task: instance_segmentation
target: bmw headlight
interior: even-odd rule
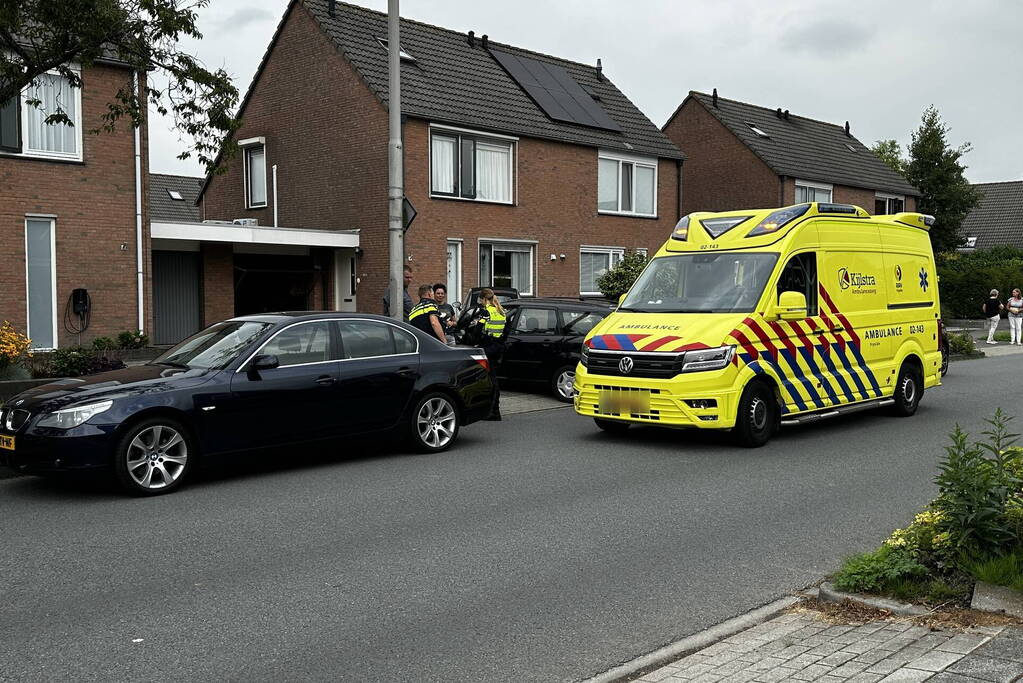
[[[62,429],[67,429],[81,425],[92,417],[109,409],[112,405],[112,400],[64,409],[45,414],[36,426],[45,427],[52,427]]]
[[[681,373],[721,369],[727,366],[733,358],[735,351],[735,345],[725,345],[717,348],[687,351],[685,355]]]

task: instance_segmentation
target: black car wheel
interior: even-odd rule
[[[894,396],[895,402],[891,409],[892,414],[899,417],[905,417],[912,416],[916,411],[923,393],[923,377],[919,370],[914,364],[904,363],[900,370],[896,384]]]
[[[622,433],[629,429],[630,423],[625,421],[611,420],[599,418],[594,418],[594,422],[598,428],[605,432],[615,434]]]
[[[114,458],[114,471],[119,484],[130,493],[137,495],[156,495],[170,492],[181,486],[192,470],[197,451],[188,430],[179,422],[170,418],[158,417],[138,422],[125,431],[115,447]]]
[[[778,424],[778,406],[772,391],[768,385],[760,381],[753,381],[745,387],[739,402],[735,425],[732,430],[732,436],[738,445],[751,448],[763,446],[770,438]]]
[[[573,403],[574,393],[575,365],[561,367],[557,370],[552,377],[551,384],[554,396],[559,400],[566,403]]]
[[[416,450],[423,452],[439,452],[447,449],[455,442],[459,429],[459,414],[450,396],[438,392],[427,394],[418,401],[411,413],[410,437]]]
[[[941,350],[941,369],[940,367],[941,376],[943,377],[947,374],[949,367],[949,350],[947,338],[942,345]]]

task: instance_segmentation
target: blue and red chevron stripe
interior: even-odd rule
[[[692,343],[679,346],[673,344],[683,339],[678,336],[657,336],[646,334],[607,334],[593,336],[585,342],[587,347],[599,350],[643,351],[668,350],[664,346],[673,346],[670,350],[674,352],[688,350],[710,348],[702,343]]]

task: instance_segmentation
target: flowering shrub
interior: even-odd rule
[[[17,332],[9,321],[4,321],[0,326],[0,379],[4,379],[13,374],[14,368],[20,368],[27,359],[31,358],[30,347],[31,343],[29,338]]]
[[[124,363],[119,360],[110,360],[96,354],[93,350],[78,346],[57,349],[48,355],[44,374],[51,377],[75,377],[124,368]]]
[[[118,334],[117,339],[117,344],[120,349],[138,349],[145,348],[149,343],[149,337],[139,330],[133,331],[124,331]]]

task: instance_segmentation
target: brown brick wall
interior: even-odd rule
[[[540,296],[577,296],[579,292],[579,245],[645,248],[652,254],[669,235],[677,219],[677,163],[671,159],[658,162],[657,219],[601,215],[597,214],[597,148],[526,138],[518,140],[516,154],[517,206],[429,197],[429,123],[418,120],[408,120],[404,133],[406,194],[420,212],[407,237],[406,252],[414,269],[414,283],[444,281],[446,273],[446,243],[449,238],[463,239],[463,288],[478,286],[478,246],[480,238],[536,240],[536,289],[533,293]],[[372,282],[373,291],[382,291],[385,279],[371,274],[363,280]],[[557,261],[549,261],[552,253],[557,256]]]
[[[202,243],[202,293],[204,302],[202,317],[204,325],[209,325],[234,316],[234,285],[233,250],[231,244],[216,242]]]
[[[283,227],[321,228],[335,230],[360,229],[364,256],[359,265],[360,272],[373,273],[387,270],[387,112],[311,18],[301,3],[294,3],[270,56],[242,114],[243,123],[235,138],[266,137],[268,207],[260,209],[244,208],[242,153],[231,160],[227,173],[214,177],[203,198],[206,220],[257,218],[262,226],[273,225],[271,165],[278,164],[279,223]],[[358,292],[360,309],[366,310],[368,301],[379,302],[380,294],[363,288]],[[328,291],[333,290],[333,269],[329,269]],[[378,311],[378,302],[367,310]],[[322,302],[322,294],[316,294],[315,301]]]
[[[30,213],[56,215],[56,291],[59,345],[64,346],[78,341],[63,329],[64,307],[73,288],[88,288],[93,302],[91,327],[81,337],[83,344],[98,336],[115,336],[120,331],[137,328],[134,131],[128,123],[120,122],[115,133],[90,134],[88,130],[99,127],[107,104],[131,78],[131,71],[99,64],[83,72],[83,163],[68,163],[0,155],[0,320],[10,320],[21,332],[26,329],[25,216]],[[143,221],[145,296],[149,293],[148,221]],[[146,193],[147,147],[142,145],[143,199]],[[148,328],[151,308],[147,297],[145,308]],[[146,141],[145,127],[140,136]]]
[[[740,209],[774,207],[780,205],[780,186],[778,176],[696,100],[690,98],[666,125],[663,131],[688,157],[683,167],[683,214],[699,211],[723,211]]]

